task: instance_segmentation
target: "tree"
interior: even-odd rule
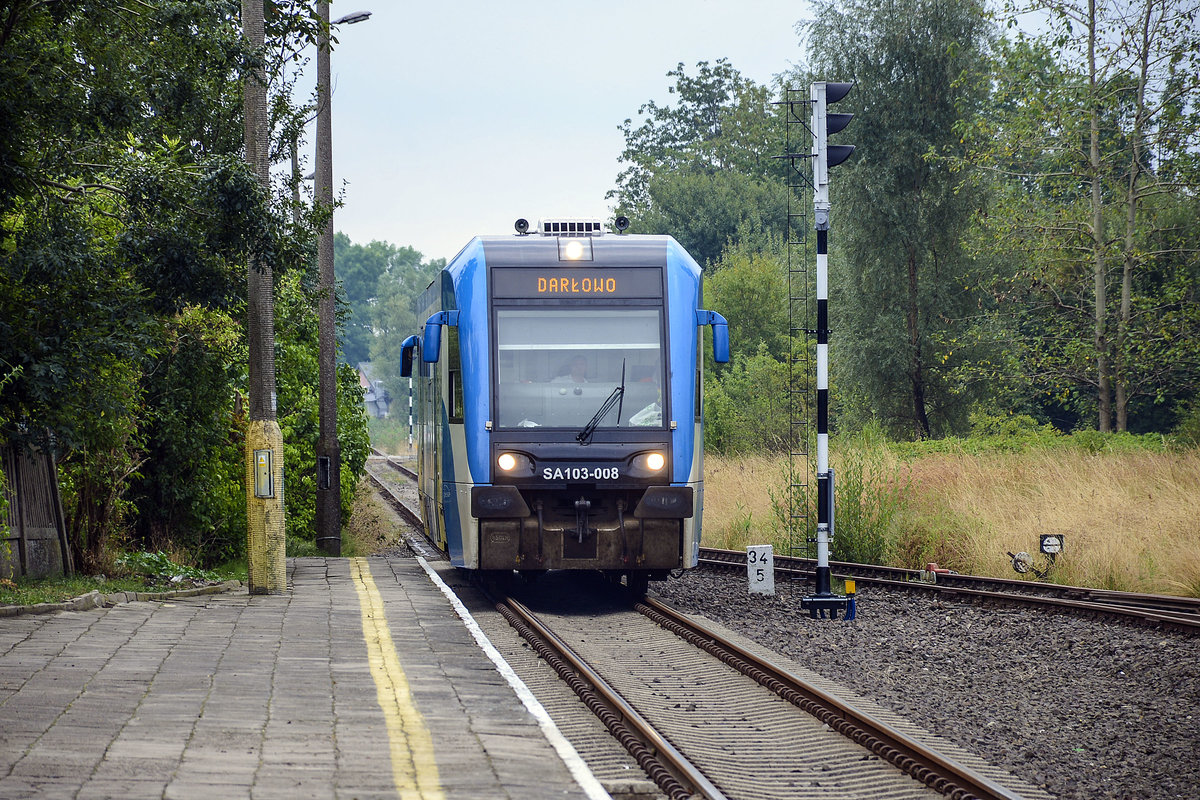
[[[786,201],[780,163],[771,157],[778,154],[777,131],[770,90],[744,78],[723,58],[714,64],[699,62],[696,76],[689,76],[682,63],[666,74],[676,82],[669,90],[679,101],[671,106],[648,101],[637,112],[645,118],[637,128],[629,118],[620,126],[626,143],[619,161],[627,165],[617,177],[617,187],[607,195],[617,201],[617,213],[629,216],[637,232],[672,234],[702,265],[716,260],[727,243],[742,230],[762,233],[783,217]]]
[[[400,377],[402,343],[410,334],[419,333],[424,320],[418,318],[415,301],[446,264],[445,258],[427,262],[423,260],[421,254],[410,247],[398,248],[387,245],[392,251],[387,268],[377,280],[376,301],[372,308],[372,323],[375,335],[370,347],[370,354],[377,378],[396,396],[398,388],[408,383]]]
[[[348,309],[348,313],[340,343],[346,363],[353,365],[370,360],[371,345],[375,337],[376,308],[382,296],[392,296],[392,284],[398,281],[406,295],[415,297],[410,271],[420,269],[422,255],[411,247],[399,247],[383,241],[373,241],[365,245],[355,244],[343,232],[335,236],[335,255],[336,271]]]
[[[762,352],[777,361],[784,361],[788,354],[789,340],[787,265],[781,254],[782,246],[778,240],[771,241],[766,249],[760,249],[750,236],[725,249],[704,282],[705,306],[719,312],[728,319],[731,347],[741,353]],[[715,365],[719,375],[723,365]]]
[[[989,280],[998,301],[996,316],[1006,317],[1023,378],[1071,413],[1092,415],[1100,431],[1129,429],[1132,404],[1154,415],[1153,407],[1176,402],[1169,387],[1196,369],[1194,315],[1188,313],[1188,250],[1196,247],[1175,209],[1195,208],[1195,152],[1200,68],[1195,20],[1200,3],[1149,1],[1137,4],[1055,2],[1048,5],[1052,26],[1045,35],[1000,43],[995,60],[995,80],[991,102],[959,124],[958,131],[968,145],[967,160],[988,183],[996,201],[980,225],[980,250],[1000,245],[1014,257]],[[1024,9],[1009,5],[1010,18]]]
[[[114,536],[147,546],[171,541],[202,560],[230,555],[242,538],[228,526],[239,502],[228,497],[228,482],[244,476],[240,458],[230,464],[229,453],[241,451],[237,398],[246,396],[242,328],[231,321],[245,306],[244,267],[251,256],[282,273],[304,265],[308,247],[305,225],[286,225],[270,195],[242,161],[241,71],[265,60],[270,73],[312,35],[312,10],[299,2],[271,4],[266,21],[269,50],[251,53],[242,40],[236,7],[222,0],[182,3],[148,0],[127,6],[90,2],[51,3],[17,0],[0,9],[0,354],[0,439],[19,445],[35,438],[57,449],[74,547],[88,565],[100,568],[102,546]]]
[[[972,298],[962,279],[969,265],[959,241],[979,200],[945,164],[925,157],[931,149],[943,151],[958,141],[950,129],[961,110],[979,102],[983,93],[977,80],[989,33],[980,2],[949,3],[932,0],[824,0],[815,4],[816,19],[807,25],[815,74],[834,80],[856,82],[855,90],[839,105],[858,115],[852,128],[857,149],[852,160],[837,168],[833,189],[831,325],[839,334],[834,368],[848,395],[860,397],[859,415],[877,415],[894,431],[925,437],[964,421],[967,400],[947,378],[947,370],[962,353],[951,345]]]

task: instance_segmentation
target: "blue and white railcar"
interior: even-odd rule
[[[475,237],[444,269],[418,301],[425,329],[405,342],[405,371],[416,367],[420,499],[426,530],[457,566],[469,569],[534,572],[550,569],[598,570],[625,575],[631,587],[696,564],[701,532],[703,489],[703,327],[713,327],[715,359],[728,361],[727,324],[719,314],[701,309],[701,268],[671,236],[613,235],[597,220],[546,220],[533,229],[518,219],[516,235]]]

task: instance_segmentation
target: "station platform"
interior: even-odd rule
[[[242,798],[294,800],[305,798],[471,798],[605,798],[609,796],[545,714],[428,565],[418,558],[303,558],[289,560],[287,594],[249,597],[247,590],[163,601],[127,603],[94,610],[0,617],[0,798]]]

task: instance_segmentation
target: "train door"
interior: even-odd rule
[[[430,538],[444,551],[446,547],[445,520],[443,504],[444,476],[443,472],[445,439],[444,359],[439,359],[438,363],[429,365],[431,369],[430,414],[430,467],[431,483],[428,501],[430,505],[430,523],[427,527]]]
[[[438,448],[440,425],[437,419],[437,410],[439,406],[436,377],[437,369],[436,364],[429,364],[419,358],[418,418],[420,422],[419,447],[419,491],[422,515],[427,535],[434,541],[438,541],[438,508],[437,499],[440,493]]]

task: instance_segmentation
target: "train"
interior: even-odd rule
[[[705,327],[711,329],[714,361],[729,360],[728,324],[722,315],[702,308],[702,268],[671,235],[627,234],[628,220],[618,217],[611,230],[599,219],[517,219],[514,234],[476,236],[444,267],[415,303],[424,329],[403,341],[401,373],[413,379],[420,508],[427,535],[457,567],[487,575],[521,573],[530,579],[548,570],[599,571],[643,594],[648,582],[697,565],[701,535],[703,502],[703,387]]]

